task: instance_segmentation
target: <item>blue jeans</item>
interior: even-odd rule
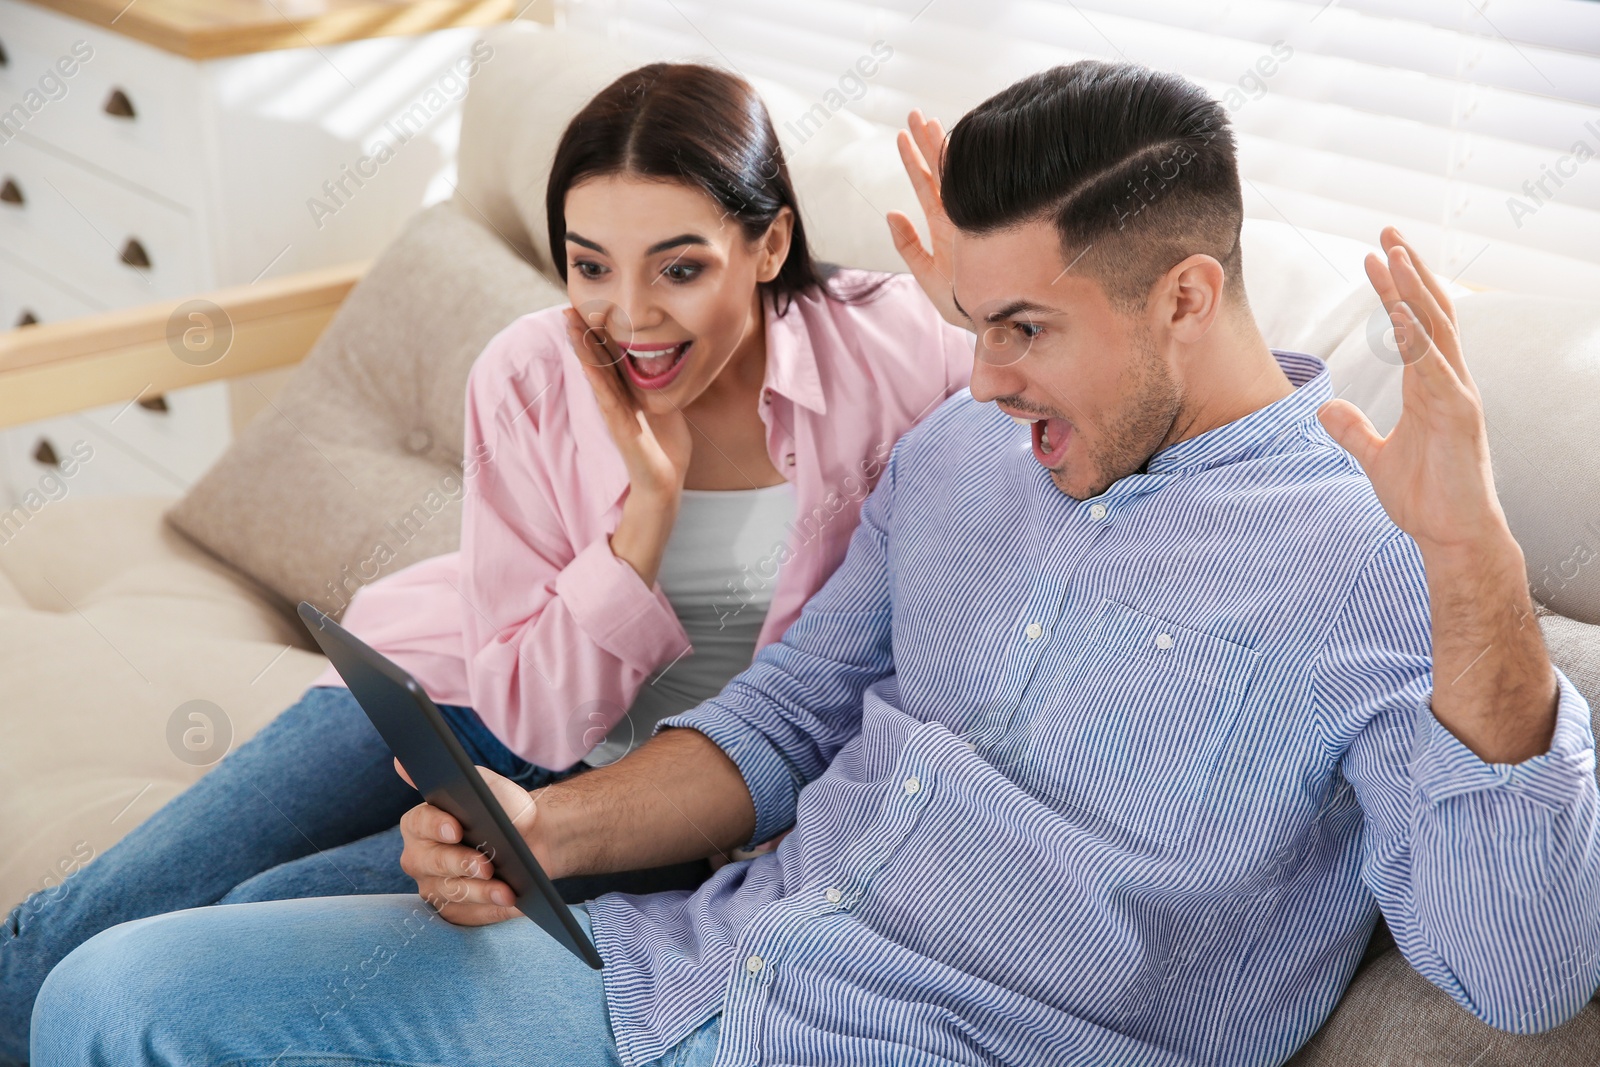
[[[0,1066],[27,1062],[30,1013],[34,999],[52,968],[88,939],[121,923],[201,906],[364,894],[410,894],[420,903],[415,882],[398,867],[402,844],[397,820],[421,798],[394,771],[389,750],[346,689],[315,688],[100,856],[53,887],[31,894],[0,926]],[[531,789],[568,775],[529,764],[506,749],[468,707],[440,707],[471,759]],[[634,892],[693,887],[710,874],[709,864],[701,861],[652,871],[559,880],[556,885],[571,904],[613,889]]]
[[[601,977],[524,918],[481,927],[453,927],[413,894],[292,900],[195,909],[125,923],[92,938],[53,970],[39,995],[33,1018],[33,1067],[355,1067],[359,1065],[493,1067],[621,1067],[605,1006]],[[716,1050],[719,1016],[714,1016],[655,1062],[653,1067],[709,1067]],[[586,908],[574,908],[581,924],[590,929]]]

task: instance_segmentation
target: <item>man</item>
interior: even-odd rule
[[[845,562],[791,630],[713,700],[673,719],[629,759],[534,793],[490,779],[552,876],[654,866],[790,833],[775,852],[722,868],[698,891],[597,898],[586,911],[606,968],[597,979],[525,921],[447,814],[423,804],[407,815],[404,865],[449,923],[406,923],[401,897],[211,908],[124,925],[88,943],[51,974],[35,1016],[35,1062],[320,1062],[850,1064],[1278,1064],[1314,1032],[1341,994],[1382,911],[1409,962],[1482,1020],[1516,1033],[1549,1029],[1578,1011],[1600,982],[1600,829],[1587,706],[1544,654],[1519,553],[1494,496],[1484,424],[1444,290],[1393,229],[1367,271],[1403,334],[1405,413],[1386,439],[1331,392],[1317,359],[1268,350],[1251,318],[1240,277],[1241,191],[1223,108],[1183,79],[1125,65],[1078,63],[1024,79],[957,124],[936,176],[941,131],[915,117],[901,147],[933,226],[934,250],[923,250],[903,216],[891,220],[914,271],[949,277],[949,314],[978,333],[973,384],[900,442],[867,503]],[[209,1025],[181,1008],[199,998],[249,1011]],[[389,937],[385,955],[355,954]]]

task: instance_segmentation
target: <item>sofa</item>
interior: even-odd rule
[[[204,368],[185,360],[182,381],[237,377],[278,365],[295,367],[281,391],[261,392],[261,411],[217,464],[182,498],[81,498],[67,491],[11,525],[0,545],[0,672],[9,687],[0,770],[0,908],[53,885],[106,849],[291,703],[326,664],[291,612],[296,600],[310,600],[336,616],[365,583],[456,545],[460,517],[462,402],[467,369],[486,340],[518,315],[563,301],[543,231],[544,173],[565,120],[598,88],[638,61],[608,43],[524,22],[488,33],[496,57],[474,79],[465,104],[455,196],[419,212],[376,261],[202,296],[231,322],[230,348]],[[1500,497],[1526,554],[1540,622],[1558,665],[1600,707],[1600,461],[1587,449],[1600,408],[1600,305],[1457,288],[1465,350],[1484,395]],[[1268,219],[1248,219],[1242,241],[1246,291],[1269,344],[1327,359],[1337,393],[1362,406],[1385,431],[1398,415],[1399,362],[1360,264],[1369,244]],[[1362,967],[1330,1021],[1291,1062],[1299,1067],[1356,1064],[1591,1064],[1600,1059],[1600,1001],[1553,1033],[1528,1037],[1501,1034],[1479,1023],[1414,973],[1379,927]],[[785,145],[814,245],[823,260],[881,270],[900,268],[882,215],[893,208],[921,217],[893,147],[894,131],[841,111],[801,145]],[[174,375],[168,304],[0,336],[0,369],[31,362],[93,391],[113,367],[128,382]],[[775,116],[804,112],[810,103],[781,85],[756,82]]]

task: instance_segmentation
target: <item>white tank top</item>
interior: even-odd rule
[[[676,522],[665,547],[658,580],[694,649],[647,679],[627,713],[583,760],[592,766],[608,765],[649,739],[656,722],[714,697],[733,676],[749,666],[767,613],[796,508],[794,489],[788,482],[769,487],[744,490],[683,490]]]

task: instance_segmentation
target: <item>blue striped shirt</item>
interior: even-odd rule
[[[1327,370],[1312,356],[1275,353],[1297,390],[1247,417],[1162,450],[1145,467],[1086,502],[1063,495],[1031,454],[1028,428],[960,393],[900,441],[865,507],[845,561],[792,627],[716,698],[660,724],[700,729],[733,758],[750,789],[758,818],[750,845],[794,827],[775,852],[724,867],[695,892],[602,896],[591,905],[612,1025],[624,1065],[637,1067],[721,1011],[718,1064],[1279,1064],[1317,1029],[1347,986],[1381,909],[1408,961],[1486,1023],[1522,1033],[1550,1027],[1578,1012],[1600,981],[1600,820],[1587,704],[1563,676],[1553,748],[1519,765],[1486,765],[1431,715],[1430,616],[1420,552],[1387,518],[1362,470],[1314,418],[1330,392]]]

